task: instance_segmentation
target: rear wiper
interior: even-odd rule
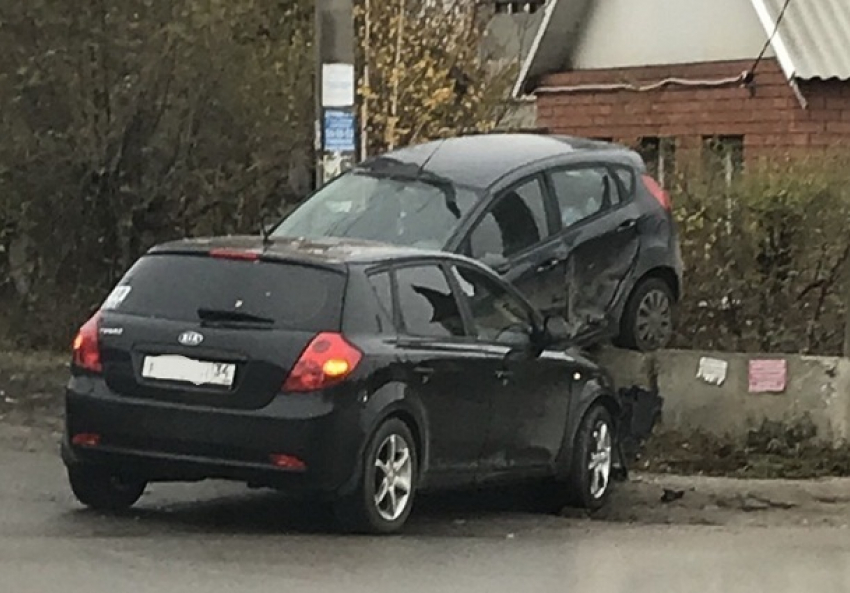
[[[273,325],[275,320],[268,318],[241,311],[211,309],[205,308],[199,308],[197,311],[198,316],[203,322],[238,323],[262,325]]]
[[[384,158],[376,160],[371,166],[364,165],[359,166],[365,170],[369,170],[374,177],[384,177],[397,180],[416,181],[428,184],[436,188],[443,193],[446,207],[455,218],[460,219],[462,215],[457,202],[457,192],[451,180],[424,169],[425,162],[420,166],[406,163],[397,165],[395,159]],[[382,167],[377,167],[375,163],[382,163]]]

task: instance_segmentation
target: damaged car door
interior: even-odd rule
[[[542,176],[538,174],[524,179],[499,192],[492,204],[472,226],[461,246],[465,254],[490,266],[520,290],[536,308],[545,313],[554,312],[561,313],[566,303],[564,285],[568,252],[559,233],[556,208]]]
[[[551,169],[546,172],[546,179],[554,196],[560,224],[563,228],[562,237],[569,256],[564,267],[565,308],[561,311],[570,323],[574,335],[582,341],[611,331],[611,325],[617,322],[612,311],[624,287],[630,286],[640,251],[639,223],[640,209],[634,204],[635,180],[632,169],[606,164],[580,164]]]
[[[519,472],[527,476],[550,473],[563,442],[570,400],[570,384],[573,370],[570,358],[555,350],[544,349],[538,344],[533,312],[505,287],[468,266],[458,265],[451,270],[469,314],[477,342],[498,357],[499,364],[496,374],[498,384],[493,391],[492,421],[482,455],[480,480],[487,481]]]

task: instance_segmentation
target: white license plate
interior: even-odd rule
[[[147,356],[143,362],[142,374],[143,378],[189,383],[197,386],[204,385],[212,385],[229,387],[233,385],[235,374],[236,364],[226,363],[198,361],[181,356],[171,355]]]

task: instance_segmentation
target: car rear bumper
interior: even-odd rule
[[[365,437],[358,424],[358,408],[354,397],[330,397],[326,394],[279,395],[266,407],[256,410],[242,410],[184,406],[159,401],[125,397],[111,392],[101,378],[75,377],[66,389],[66,425],[61,454],[66,465],[94,465],[115,473],[155,481],[195,481],[205,479],[226,479],[285,490],[297,495],[336,494],[352,486]],[[302,460],[304,467],[279,468],[272,462],[271,455],[286,455]],[[97,446],[72,445],[73,435],[98,434]]]

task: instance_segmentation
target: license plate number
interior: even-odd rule
[[[196,386],[209,385],[231,387],[234,381],[236,364],[200,361],[181,356],[163,355],[165,356],[146,356],[143,362],[142,374],[143,378],[189,383]]]

